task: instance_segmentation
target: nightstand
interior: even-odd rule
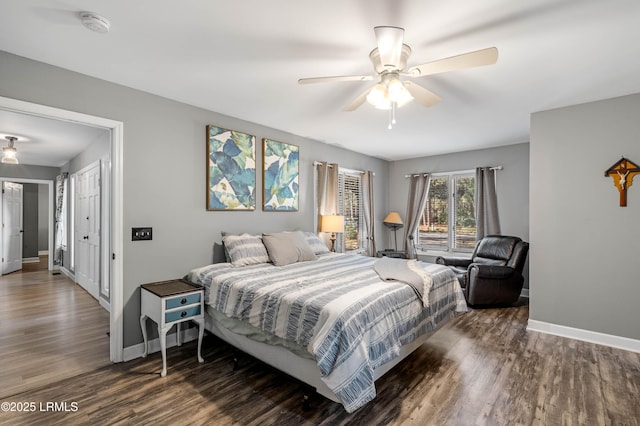
[[[199,330],[197,353],[198,360],[201,364],[204,360],[201,355],[201,347],[204,331],[204,288],[178,279],[141,285],[141,312],[140,323],[144,340],[144,349],[143,358],[147,355],[148,347],[146,327],[146,319],[150,318],[157,324],[162,356],[163,367],[160,376],[165,377],[167,372],[166,361],[166,335],[175,323],[177,330],[177,344],[181,347],[181,323],[187,321],[193,321],[198,324]]]
[[[399,251],[387,249],[385,250],[381,250],[377,252],[377,257],[384,257],[397,258],[406,259],[407,255],[405,251]]]

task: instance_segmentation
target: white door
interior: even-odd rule
[[[22,269],[23,228],[23,188],[22,184],[7,182],[3,182],[2,185],[2,242],[3,246],[2,255],[2,274],[7,274]]]
[[[100,201],[100,166],[99,162],[77,174],[76,187],[76,224],[75,228],[76,254],[75,273],[76,281],[95,298],[99,298],[100,278]]]

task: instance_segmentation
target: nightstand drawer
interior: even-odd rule
[[[183,319],[192,317],[200,315],[201,309],[199,305],[195,306],[188,307],[184,309],[165,313],[165,323],[168,323]]]
[[[200,292],[196,293],[183,296],[179,296],[165,300],[165,309],[170,309],[175,308],[180,306],[184,306],[194,304],[200,302],[201,293]]]

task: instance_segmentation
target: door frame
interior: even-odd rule
[[[102,241],[111,255],[110,312],[110,358],[112,362],[123,362],[123,295],[124,291],[123,280],[123,140],[124,126],[123,122],[72,111],[47,106],[0,96],[0,109],[24,114],[100,127],[111,130],[111,178],[110,187],[111,191],[110,206],[111,227],[109,236],[104,235]],[[49,242],[50,250],[53,244],[53,232],[50,228]],[[50,182],[50,197],[53,197],[53,182]],[[49,256],[49,268],[52,269],[52,256]],[[50,223],[53,224],[52,213],[50,209]],[[8,180],[19,182],[18,178]]]

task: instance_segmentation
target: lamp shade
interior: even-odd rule
[[[344,216],[340,215],[322,215],[321,218],[321,232],[344,232]]]
[[[392,227],[390,228],[395,227],[399,228],[403,226],[403,222],[399,213],[394,211],[391,211],[385,218],[383,222],[385,226]]]

